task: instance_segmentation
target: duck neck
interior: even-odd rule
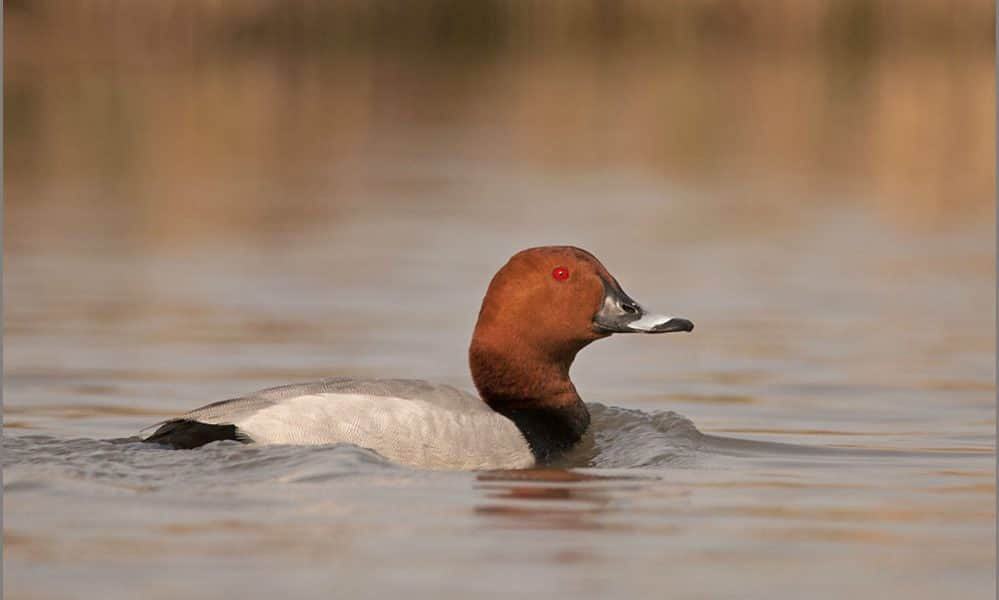
[[[569,369],[579,348],[565,350],[547,355],[522,344],[510,344],[515,340],[506,340],[502,351],[474,335],[469,355],[472,378],[481,397],[492,409],[513,421],[524,436],[538,462],[544,462],[556,457],[579,441],[589,425],[590,416],[569,377]]]

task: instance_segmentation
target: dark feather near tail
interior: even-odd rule
[[[178,419],[165,422],[151,435],[142,441],[170,446],[174,449],[192,449],[215,441],[232,440],[247,443],[253,441],[234,425],[207,424],[192,420]]]

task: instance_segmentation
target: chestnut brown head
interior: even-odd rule
[[[476,342],[499,348],[505,347],[536,356],[571,361],[578,351],[591,342],[614,333],[659,333],[693,330],[693,323],[686,319],[650,313],[626,294],[605,267],[590,252],[571,246],[550,246],[527,249],[515,254],[496,274],[490,284],[483,302],[473,338],[473,346]]]

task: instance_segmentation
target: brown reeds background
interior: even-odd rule
[[[40,218],[73,229],[93,218],[134,226],[138,220],[160,233],[191,235],[325,217],[363,195],[358,172],[368,177],[392,160],[470,159],[564,174],[619,168],[676,183],[720,189],[757,205],[865,202],[894,222],[927,227],[959,217],[992,218],[994,192],[994,9],[991,0],[737,0],[525,2],[439,0],[419,2],[286,0],[133,2],[110,0],[78,2],[17,0],[5,3],[5,157],[9,244],[29,244],[34,234],[16,226]]]

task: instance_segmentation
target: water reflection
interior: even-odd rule
[[[477,475],[475,488],[485,496],[475,507],[475,514],[491,519],[486,524],[491,527],[566,530],[601,530],[618,528],[599,517],[611,510],[615,493],[639,489],[650,478],[630,475],[605,475],[557,469],[534,469],[523,471],[494,471]]]

